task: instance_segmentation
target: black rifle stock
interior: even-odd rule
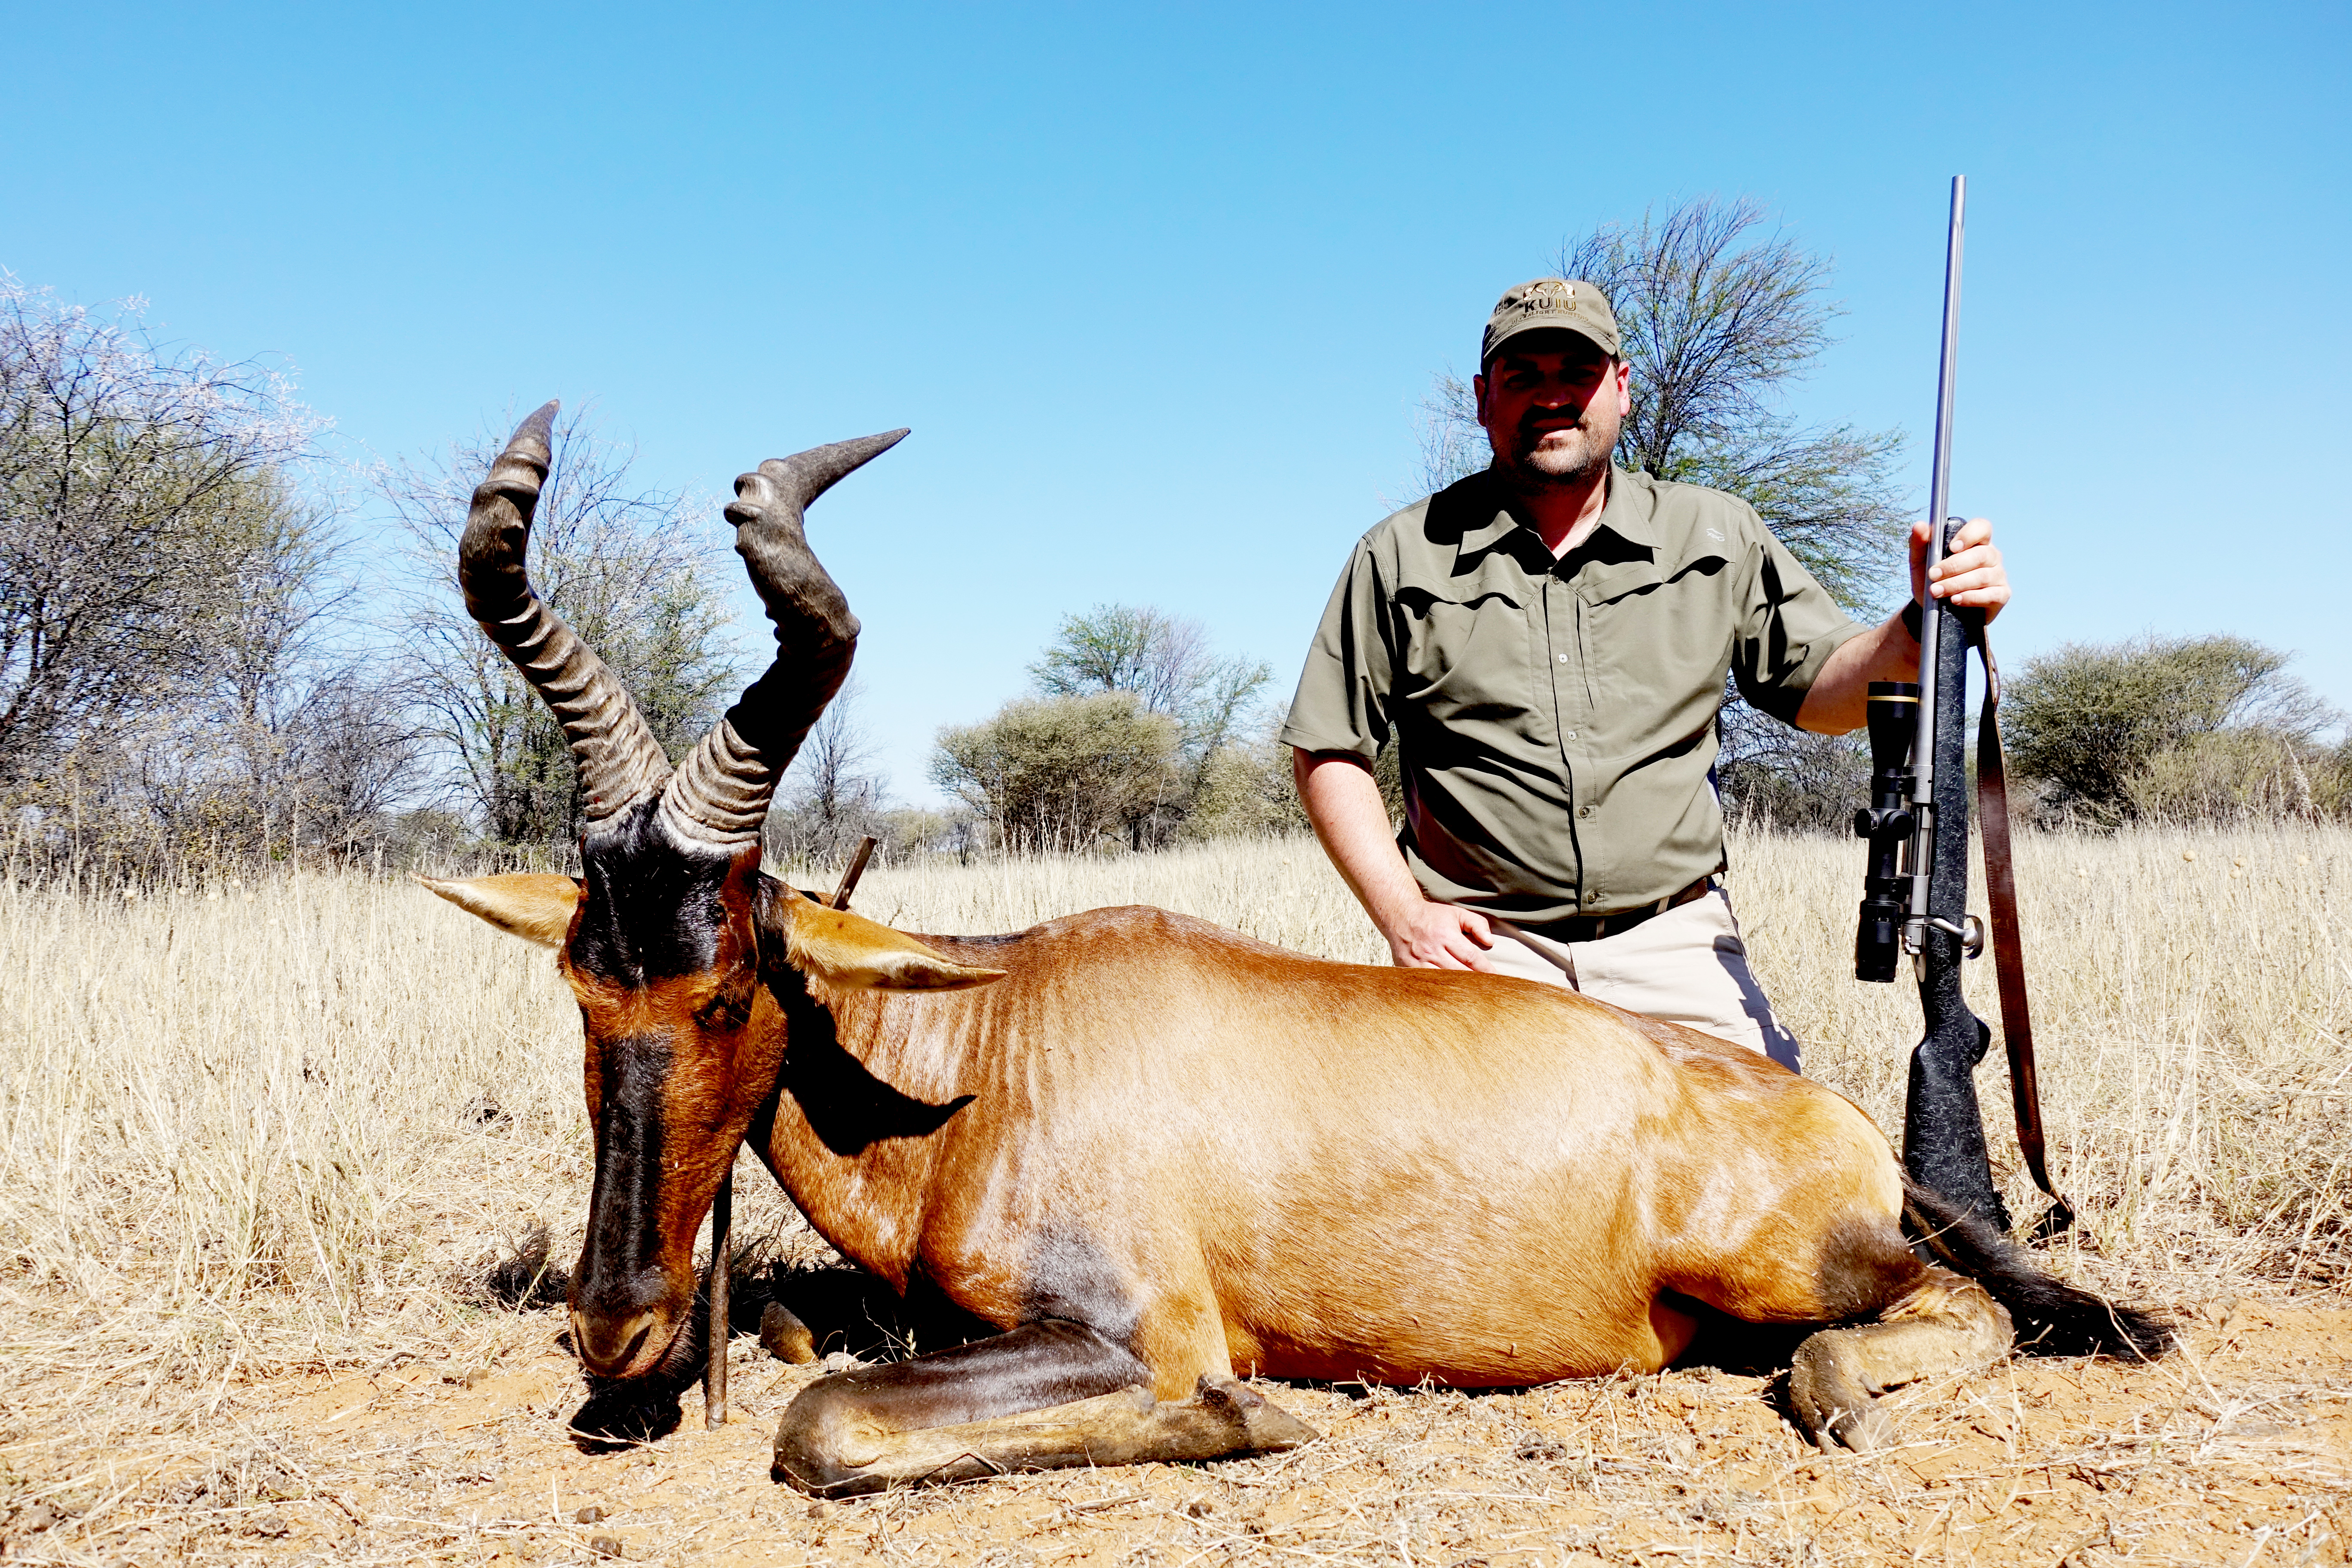
[[[1917,973],[1925,1031],[1911,1058],[1903,1157],[1911,1175],[1956,1204],[1967,1206],[2007,1231],[2011,1219],[1992,1182],[1974,1074],[1990,1046],[1990,1028],[1969,1007],[1962,986],[1962,963],[1982,942],[1967,915],[1969,816],[1965,721],[1969,633],[1961,614],[1948,610],[1933,619],[1932,660],[1932,735],[1925,737],[1935,763],[1930,784],[1931,811],[1924,889],[1913,907],[1924,907],[1925,921],[1909,933],[1917,943]],[[1938,532],[1958,530],[1955,522],[1938,525]]]

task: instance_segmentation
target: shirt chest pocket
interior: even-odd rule
[[[1604,702],[1636,723],[1620,736],[1628,746],[1646,746],[1661,733],[1676,737],[1712,720],[1730,668],[1731,612],[1706,592],[1709,574],[1685,574],[1683,577],[1580,605],[1586,675],[1595,703]]]
[[[1520,724],[1529,704],[1529,628],[1527,609],[1507,592],[1486,591],[1462,600],[1442,598],[1421,590],[1399,594],[1403,644],[1395,695],[1405,703],[1438,720],[1470,719]]]

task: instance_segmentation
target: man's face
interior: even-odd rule
[[[1497,467],[1522,481],[1549,485],[1574,482],[1605,468],[1630,405],[1628,367],[1581,336],[1566,331],[1526,332],[1506,343],[1474,383],[1479,421],[1488,433]]]

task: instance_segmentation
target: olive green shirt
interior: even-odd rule
[[[1534,530],[1513,516],[1497,481],[1482,472],[1385,520],[1360,539],[1339,581],[1310,651],[1281,741],[1309,752],[1346,752],[1370,763],[1393,729],[1398,738],[1407,810],[1398,846],[1429,896],[1530,923],[1631,909],[1678,891],[1722,865],[1724,825],[1711,772],[1717,750],[1714,721],[1730,673],[1751,705],[1790,722],[1831,652],[1860,630],[1744,501],[1722,492],[1617,470],[1594,533],[1557,561]]]

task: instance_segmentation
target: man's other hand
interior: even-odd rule
[[[1392,917],[1384,929],[1394,963],[1402,967],[1493,971],[1484,956],[1496,942],[1487,918],[1476,911],[1425,900]]]
[[[2000,551],[1991,542],[1993,529],[1989,520],[1979,518],[1968,521],[1958,532],[1950,552],[1938,563],[1932,584],[1926,578],[1926,562],[1930,525],[1925,521],[1913,522],[1910,540],[1910,564],[1913,599],[1920,600],[1925,591],[1948,603],[1979,609],[1990,623],[2011,600],[2011,590]]]

